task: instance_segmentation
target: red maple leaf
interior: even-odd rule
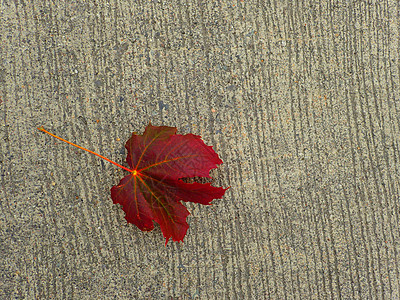
[[[176,128],[163,126],[158,127],[149,124],[142,135],[133,134],[125,146],[128,152],[126,160],[131,169],[122,166],[96,153],[67,141],[46,131],[42,127],[38,129],[72,145],[96,155],[130,172],[130,174],[124,177],[117,186],[111,188],[111,197],[114,203],[119,203],[126,214],[125,218],[130,223],[134,224],[143,231],[151,231],[154,227],[153,220],[159,224],[167,243],[172,236],[173,241],[182,241],[189,227],[186,221],[189,212],[181,201],[198,203],[210,206],[212,200],[223,196],[226,190],[221,187],[215,187],[208,183],[186,183],[181,179],[191,177],[203,177],[210,178],[209,171],[223,162],[210,146],[205,145],[200,136],[190,134],[182,135],[176,134]]]
[[[190,214],[180,201],[194,202],[209,205],[213,199],[223,197],[225,189],[213,186],[209,183],[205,184],[197,183],[184,183],[181,178],[200,176],[210,178],[209,171],[222,162],[210,146],[205,145],[200,137],[192,134],[182,135],[176,134],[176,128],[163,126],[157,127],[149,124],[143,135],[132,134],[125,146],[128,152],[127,161],[133,172],[122,179],[119,184],[111,189],[112,202],[121,204],[126,214],[125,218],[129,223],[133,223],[142,230],[149,231],[154,228],[153,220],[159,224],[167,242],[171,236],[174,241],[182,241],[188,228],[186,217]]]

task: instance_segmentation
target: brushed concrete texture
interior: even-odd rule
[[[3,0],[0,4],[0,134],[1,186],[0,199],[0,299],[400,299],[399,255],[400,103],[399,87],[400,17],[399,0],[284,1],[254,0],[228,1],[171,1],[117,0],[113,1]],[[216,185],[231,186],[225,197],[208,207],[188,203],[190,228],[183,243],[164,243],[160,229],[145,233],[125,221],[122,209],[111,202],[110,190],[126,172],[94,156],[56,140],[35,129],[41,127],[125,165],[124,144],[133,131],[142,132],[149,121],[156,125],[177,126],[180,133],[197,133],[220,154],[225,164],[213,172]]]

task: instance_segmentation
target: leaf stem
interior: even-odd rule
[[[71,145],[95,155],[111,163],[127,171],[133,173],[134,171],[119,164],[101,155],[90,150],[80,146],[68,141],[49,132],[42,127],[38,127],[37,129],[48,134],[53,137],[58,139]]]

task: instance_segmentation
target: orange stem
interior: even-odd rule
[[[50,135],[51,136],[78,148],[88,152],[97,156],[119,167],[129,172],[133,173],[135,171],[130,169],[123,166],[105,157],[90,150],[80,146],[68,141],[49,132],[42,127],[37,128],[37,129]]]

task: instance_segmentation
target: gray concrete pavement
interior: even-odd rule
[[[0,299],[400,299],[399,255],[400,141],[399,62],[400,18],[398,1],[130,1],[126,0],[106,1],[6,1],[0,1],[0,159],[1,163],[0,218]],[[142,132],[149,121],[156,125],[177,126],[180,133],[197,133],[220,154],[224,164],[213,173],[216,185],[231,186],[225,197],[207,208],[188,203],[190,228],[183,243],[164,243],[160,229],[145,233],[126,223],[122,209],[111,202],[110,189],[125,173],[108,163],[54,139],[36,130],[39,125],[71,141],[100,153],[119,163],[125,163],[124,143],[133,131]]]

